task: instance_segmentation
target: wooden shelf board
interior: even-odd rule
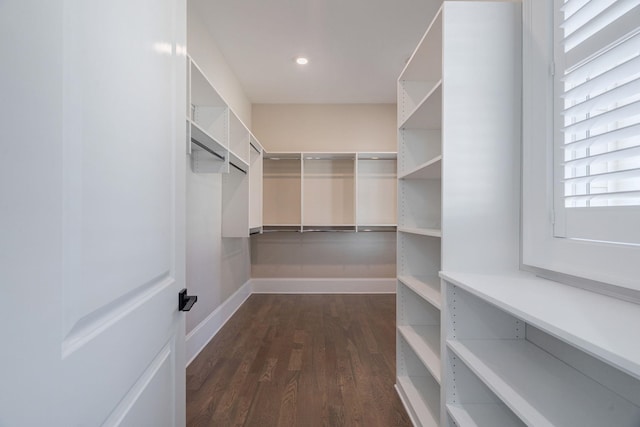
[[[448,272],[441,272],[440,276],[449,282],[493,304],[499,308],[603,361],[612,365],[640,380],[640,346],[636,340],[630,339],[628,329],[637,324],[640,317],[640,305],[599,294],[537,277],[525,272],[501,275],[483,275]]]
[[[439,155],[403,174],[398,177],[400,179],[441,179],[442,175],[442,155]]]
[[[465,427],[505,427],[524,426],[526,425],[508,409],[503,404],[464,404],[460,405],[454,404],[447,404],[446,407],[448,413],[458,426]]]
[[[440,384],[441,380],[440,342],[440,325],[403,325],[398,327],[398,331],[402,336],[436,381]]]
[[[425,399],[436,403],[435,408],[439,408],[440,395],[440,391],[439,387],[435,388],[420,389],[415,382],[420,381],[419,377],[417,378],[405,376],[398,376],[396,386],[402,401],[414,422],[417,421],[422,427],[435,427],[439,425],[439,409],[432,410],[425,402]]]
[[[539,427],[564,426],[599,427],[612,424],[612,408],[634,419],[640,419],[640,409],[608,389],[526,340],[447,340],[447,346],[526,424]]]
[[[442,231],[439,229],[428,228],[406,227],[398,227],[398,231],[400,232],[412,234],[428,236],[433,237],[438,237],[438,238],[442,237]]]
[[[414,111],[410,113],[403,123],[398,127],[401,129],[407,128],[430,129],[441,129],[442,125],[442,79],[435,84],[433,88],[417,106]]]
[[[409,276],[404,275],[398,276],[398,280],[417,294],[426,300],[430,304],[440,310],[441,308],[441,302],[442,298],[440,288],[440,279],[436,276],[431,277],[423,276]]]

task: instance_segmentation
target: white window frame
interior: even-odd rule
[[[640,247],[554,237],[554,143],[553,36],[553,0],[523,0],[523,7],[523,130],[522,259],[523,267],[570,276],[588,281],[594,281],[640,292]]]

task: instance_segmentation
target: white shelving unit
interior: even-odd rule
[[[305,227],[312,229],[325,226],[337,226],[348,227],[355,230],[355,153],[340,154],[336,153],[303,153],[302,217],[303,231]]]
[[[635,323],[640,316],[639,305],[534,277],[525,273],[499,276],[455,273],[442,273],[443,283],[446,287],[446,344],[450,369],[454,372],[446,392],[449,415],[458,420],[457,411],[471,403],[479,403],[494,399],[503,405],[483,407],[482,411],[500,414],[507,420],[517,418],[519,423],[495,422],[495,426],[525,425],[546,426],[637,426],[640,421],[640,347],[621,325]],[[468,386],[470,382],[483,383],[483,388]],[[470,419],[483,416],[467,410]],[[489,400],[486,389],[492,392]]]
[[[333,153],[321,152],[282,153],[273,152],[264,154],[264,231],[335,232],[396,231],[395,207],[396,201],[396,153]]]
[[[640,317],[640,305],[553,282],[519,271],[520,201],[521,11],[519,2],[445,2],[399,80],[399,117],[398,338],[398,392],[416,425],[501,427],[512,426],[640,426],[640,345],[633,333]],[[440,269],[440,285],[434,277]],[[441,102],[441,112],[434,107]]]
[[[191,143],[187,145],[191,160],[191,168],[196,173],[224,173],[229,171],[228,138],[228,107],[201,70],[193,61],[189,58],[188,81],[188,98],[187,123],[188,139]]]
[[[442,318],[445,296],[438,276],[441,269],[467,263],[480,264],[493,256],[495,248],[502,254],[508,246],[517,258],[518,248],[509,245],[506,237],[492,240],[491,234],[498,227],[506,227],[510,233],[519,216],[509,190],[505,198],[500,192],[518,183],[516,151],[518,142],[519,120],[519,101],[516,81],[519,75],[520,5],[512,2],[443,2],[399,78],[398,83],[398,276],[397,389],[416,426],[452,425],[471,426],[492,426],[495,420],[518,420],[498,397],[480,381],[470,378],[474,390],[484,390],[483,400],[458,402],[451,401],[445,391],[454,370],[449,361]],[[416,388],[406,381],[407,377],[428,378],[429,388]],[[483,240],[469,243],[471,247],[459,249],[471,227],[471,235],[481,235]],[[469,213],[482,214],[467,224]],[[499,262],[511,262],[513,255]],[[501,196],[508,201],[494,201]]]
[[[263,164],[263,217],[264,231],[301,231],[302,223],[302,159],[300,153],[265,153]]]
[[[397,390],[415,426],[435,426],[440,424],[441,412],[440,385],[442,376],[440,311],[441,303],[440,282],[435,279],[441,267],[441,186],[442,154],[441,128],[442,124],[442,26],[443,12],[439,10],[398,80],[398,209],[397,264],[398,274],[397,297]],[[417,379],[423,384],[420,388],[416,386]]]
[[[222,237],[248,237],[251,231],[261,231],[262,183],[262,147],[247,127],[230,108],[195,62],[189,57],[187,74],[188,78],[187,116],[188,148],[191,164],[191,168],[194,173],[222,173]],[[256,209],[258,214],[252,213]]]
[[[357,153],[356,170],[356,219],[357,231],[367,231],[394,230],[397,225],[396,213],[397,199],[397,153]]]

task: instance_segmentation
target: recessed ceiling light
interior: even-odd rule
[[[309,61],[308,60],[306,57],[297,57],[295,61],[296,61],[296,63],[300,65],[304,65],[308,64]]]

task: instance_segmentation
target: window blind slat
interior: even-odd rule
[[[591,1],[573,15],[566,20],[562,26],[565,30],[563,43],[567,52],[568,51],[599,32],[620,18],[637,4],[635,0],[604,0],[602,1]],[[614,38],[619,39],[621,35]]]
[[[631,81],[591,98],[565,109],[565,110],[562,114],[566,116],[577,116],[584,115],[598,109],[603,109],[621,99],[625,99],[629,97],[640,93],[640,74],[637,79]]]
[[[565,126],[563,130],[565,134],[580,133],[610,125],[636,115],[640,114],[640,101],[636,101],[603,113],[569,125]]]
[[[634,168],[625,170],[615,171],[592,175],[576,177],[564,178],[561,182],[574,184],[583,183],[592,183],[611,180],[618,180],[636,178],[640,178],[640,168]]]
[[[608,50],[595,57],[591,58],[586,64],[581,64],[586,66],[579,66],[572,68],[565,69],[565,75],[561,77],[561,80],[570,87],[573,87],[580,83],[593,78],[620,65],[629,60],[639,56],[640,36],[640,32],[620,41],[620,43],[613,49]],[[628,70],[638,69],[638,64],[634,65]]]
[[[635,7],[620,17],[575,46],[571,47],[565,54],[565,67],[569,69],[574,67],[585,60],[592,57],[613,45],[621,39],[627,36],[637,33],[638,25],[640,21],[640,4],[636,4]]]
[[[583,157],[566,161],[562,164],[566,165],[564,166],[579,167],[599,163],[615,161],[631,157],[640,156],[640,145],[606,152],[590,156]]]
[[[640,56],[636,56],[618,65],[613,67],[609,70],[601,73],[573,88],[566,91],[563,96],[564,98],[579,99],[584,98],[593,93],[597,93],[601,92],[610,85],[612,81],[621,81],[640,70]],[[636,41],[640,44],[640,37]]]
[[[618,192],[607,192],[592,194],[581,194],[569,196],[566,197],[567,200],[574,201],[594,200],[601,199],[609,199],[616,200],[632,198],[640,198],[640,191],[620,191]]]
[[[587,4],[591,0],[566,0],[560,9],[564,13],[566,17],[570,17],[578,11]]]
[[[622,140],[640,135],[640,123],[624,127],[623,127],[593,136],[588,137],[567,143],[564,146],[565,149],[577,150],[592,147],[597,147],[611,143],[618,140]]]

